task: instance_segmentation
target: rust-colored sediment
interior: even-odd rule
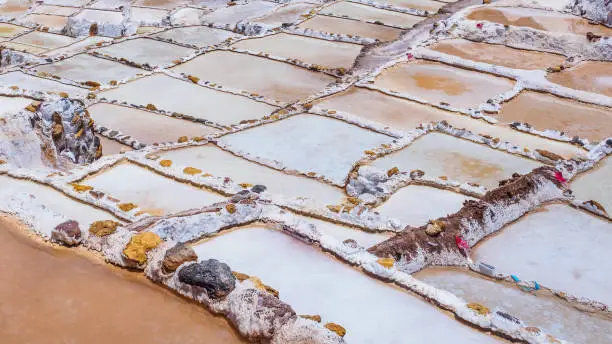
[[[579,64],[571,68],[558,73],[550,73],[546,78],[554,83],[574,89],[597,93],[612,97],[612,62],[588,61]]]
[[[541,16],[536,12],[525,12],[523,15],[502,9],[486,8],[478,8],[467,15],[467,19],[490,21],[504,25],[521,26],[546,31],[569,33],[584,35],[588,32],[592,32],[599,35],[611,36],[612,30],[602,25],[589,24],[588,20],[579,17],[564,15],[554,15],[553,13],[541,11]]]
[[[543,69],[562,64],[565,60],[564,56],[534,51],[516,49],[500,45],[475,42],[459,39],[446,40],[441,41],[429,47],[429,49],[443,53],[460,57],[469,60],[503,66],[511,68],[532,70]]]
[[[2,256],[0,263],[0,335],[1,343],[134,343],[245,343],[223,318],[214,316],[196,304],[192,303],[149,281],[141,273],[130,272],[96,263],[65,248],[54,248],[40,243],[25,235],[21,224],[15,219],[0,215],[0,249]]]
[[[537,185],[536,179],[543,177],[560,186],[559,182],[554,179],[554,169],[548,166],[544,166],[535,169],[528,174],[499,183],[504,185],[485,194],[481,200],[471,200],[464,202],[464,206],[457,213],[438,219],[435,223],[443,228],[441,233],[433,237],[426,234],[427,225],[416,228],[408,226],[405,230],[395,236],[368,249],[369,252],[381,257],[391,257],[399,260],[403,257],[409,258],[417,256],[419,249],[425,250],[427,254],[438,254],[445,250],[462,254],[455,243],[455,237],[461,234],[461,228],[466,220],[481,224],[485,223],[485,219],[490,215],[490,205],[499,203],[510,204],[520,203],[525,196],[534,191]]]
[[[553,96],[548,94],[527,91],[520,94],[507,103],[503,105],[500,113],[496,118],[508,123],[515,122],[528,123],[539,130],[551,129],[563,132],[569,136],[577,136],[594,141],[599,141],[609,137],[612,132],[612,111],[603,107],[599,107]]]

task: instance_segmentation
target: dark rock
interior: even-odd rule
[[[292,319],[297,317],[295,311],[287,304],[267,292],[252,288],[241,290],[229,297],[230,303],[240,305],[240,307],[230,307],[228,317],[235,323],[246,323],[251,324],[248,329],[244,334],[250,342],[260,343],[269,342],[274,336],[276,331]]]
[[[250,196],[250,191],[248,190],[242,190],[232,197],[231,200],[232,202],[237,203],[245,199],[248,199]]]
[[[179,266],[186,262],[193,261],[197,261],[197,256],[192,248],[182,243],[179,243],[167,251],[166,251],[163,262],[163,267],[165,272],[172,272],[176,271]]]
[[[411,179],[416,179],[422,177],[425,173],[423,171],[419,170],[414,170],[410,172],[410,175]]]
[[[259,295],[257,307],[258,308],[269,311],[269,315],[270,314],[277,318],[283,319],[284,318],[288,319],[296,315],[296,314],[292,307],[271,294],[267,293],[263,293]]]
[[[507,313],[501,311],[497,311],[496,314],[505,319],[509,321],[513,322],[517,324],[521,324],[520,320],[513,316]]]
[[[358,248],[359,246],[359,244],[353,239],[347,239],[343,241],[343,244],[351,248]]]
[[[256,185],[251,188],[251,191],[257,193],[261,193],[265,191],[266,191],[267,187],[263,185]]]
[[[205,289],[209,297],[216,299],[225,297],[234,289],[236,280],[229,266],[214,259],[208,259],[182,268],[179,272],[179,281],[191,285],[200,287]]]
[[[79,244],[82,236],[80,228],[78,222],[73,220],[69,220],[56,226],[52,231],[51,235],[51,239],[57,242],[60,242],[70,246]]]

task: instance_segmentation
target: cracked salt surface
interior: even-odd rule
[[[200,259],[215,258],[225,261],[236,270],[257,276],[280,292],[280,298],[293,306],[298,314],[320,314],[323,322],[336,322],[347,328],[346,341],[352,343],[367,343],[382,342],[386,343],[425,342],[489,343],[500,342],[498,339],[479,332],[454,320],[449,316],[409,293],[371,278],[323,253],[283,233],[258,226],[248,226],[193,246]]]
[[[493,265],[501,271],[514,274],[526,281],[534,280],[547,287],[592,299],[607,304],[612,304],[612,295],[609,291],[612,286],[612,282],[606,272],[612,270],[612,262],[609,258],[609,244],[612,240],[612,225],[607,221],[562,204],[544,206],[503,229],[496,235],[478,244],[473,253],[475,261],[483,261]]]

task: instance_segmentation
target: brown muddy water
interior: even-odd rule
[[[27,236],[23,227],[18,221],[0,214],[0,249],[2,256],[0,263],[0,343],[86,343],[90,344],[101,343],[244,343],[224,318],[214,316],[202,308],[149,281],[140,273],[124,271],[79,255],[67,248],[55,248],[41,243]]]

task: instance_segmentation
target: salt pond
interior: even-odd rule
[[[303,29],[307,29],[330,33],[338,33],[347,35],[364,37],[366,38],[377,39],[381,41],[390,41],[396,39],[402,32],[400,29],[374,24],[348,19],[319,15],[317,15],[299,24],[297,27]]]
[[[550,73],[547,77],[551,82],[574,89],[597,93],[612,97],[612,62],[588,61],[579,64],[571,68],[562,71],[558,73]]]
[[[277,195],[289,198],[306,197],[328,204],[337,204],[345,197],[342,189],[324,183],[300,176],[290,175],[236,156],[209,143],[208,145],[160,152],[163,159],[168,159],[179,165],[196,167],[216,177],[229,177],[235,182],[255,185],[259,184],[267,186],[267,191]]]
[[[460,39],[441,40],[435,44],[428,47],[429,49],[443,53],[460,57],[465,59],[513,68],[531,70],[543,70],[548,67],[557,66],[565,61],[565,56],[548,53],[511,48],[503,45],[481,43]]]
[[[158,66],[168,64],[177,59],[191,54],[196,50],[156,40],[143,38],[141,39],[133,39],[95,50],[96,52],[118,58],[124,58],[128,60],[142,65],[147,64],[151,66]]]
[[[612,322],[579,310],[559,299],[544,293],[527,293],[522,291],[515,286],[504,285],[465,270],[449,268],[428,268],[412,275],[416,278],[437,287],[448,291],[470,302],[477,302],[485,305],[490,308],[496,308],[518,317],[528,325],[540,327],[546,332],[559,338],[577,343],[600,343],[612,341]]]
[[[311,115],[297,115],[272,124],[251,129],[222,137],[219,142],[230,147],[232,151],[248,154],[252,158],[260,157],[269,160],[276,160],[289,169],[295,169],[305,173],[310,172],[317,172],[341,186],[355,162],[364,156],[364,150],[371,149],[391,141],[391,137],[363,129],[334,119]]]
[[[119,80],[131,78],[144,71],[140,69],[135,68],[116,62],[101,58],[99,58],[86,54],[80,54],[73,57],[50,64],[43,65],[35,67],[37,71],[49,73],[55,75],[78,82],[94,81],[106,84],[113,80]]]
[[[111,219],[116,220],[111,214],[101,210],[72,199],[66,196],[60,192],[49,187],[26,180],[17,179],[2,175],[0,175],[0,197],[5,205],[12,196],[22,194],[26,194],[32,201],[25,204],[26,207],[35,204],[44,204],[47,209],[79,222],[81,228],[86,229],[92,222]],[[60,223],[53,222],[53,218],[48,218],[39,216],[41,228],[36,228],[49,236],[51,229]]]
[[[205,119],[218,123],[227,124],[236,124],[243,120],[261,118],[269,114],[277,108],[270,105],[252,100],[248,98],[219,91],[196,85],[191,82],[176,79],[163,74],[156,74],[132,81],[117,88],[103,92],[99,95],[106,98],[143,106],[153,104],[156,108],[171,112],[176,112],[198,118]]]
[[[220,44],[222,42],[230,38],[238,38],[242,36],[229,31],[206,27],[208,26],[190,26],[188,27],[183,27],[167,30],[154,35],[154,36],[165,39],[171,39],[179,43],[187,44],[191,44],[199,47],[203,47]]]
[[[128,163],[121,163],[101,173],[85,179],[82,183],[104,192],[108,195],[118,199],[123,203],[131,202],[139,206],[141,211],[154,215],[161,215],[200,207],[224,200],[221,195],[189,185],[178,182],[141,167]]]
[[[507,124],[502,122],[495,125],[490,124],[483,120],[476,119],[463,115],[439,109],[434,107],[387,95],[380,92],[361,88],[351,88],[346,91],[329,97],[323,98],[321,102],[317,104],[317,108],[336,110],[352,114],[367,120],[376,122],[394,129],[408,131],[416,128],[419,124],[423,123],[444,121],[456,128],[464,128],[475,134],[483,134],[498,138],[523,148],[536,149],[545,149],[568,158],[576,156],[585,156],[586,152],[578,147],[569,144],[542,138],[511,129]],[[547,112],[542,111],[542,116]]]
[[[497,187],[499,181],[510,178],[513,173],[526,174],[540,165],[539,163],[517,156],[500,151],[475,143],[443,134],[435,133],[430,133],[418,139],[407,147],[399,151],[375,160],[371,165],[385,171],[393,167],[397,167],[402,171],[408,172],[417,169],[424,171],[426,175],[432,177],[445,176],[452,180],[476,183],[491,188]]]
[[[612,159],[608,158],[604,158],[604,160],[600,161],[594,168],[576,177],[574,181],[570,184],[571,188],[574,192],[577,199],[584,201],[593,200],[601,204],[608,212],[608,214],[612,213],[612,183],[610,182],[612,179]]]
[[[388,90],[401,92],[434,104],[445,102],[454,107],[463,108],[475,108],[489,99],[502,93],[512,90],[514,84],[512,80],[454,67],[436,62],[418,60],[405,63],[400,63],[382,72],[376,79],[374,85]]]
[[[235,270],[260,277],[264,282],[280,292],[280,299],[291,304],[298,314],[320,314],[323,322],[336,322],[347,328],[346,341],[352,343],[379,343],[399,344],[408,341],[419,343],[423,342],[442,343],[448,342],[463,343],[491,343],[499,340],[464,325],[414,295],[378,281],[283,233],[257,226],[248,226],[194,246],[195,251],[201,259],[214,258],[226,262]]]
[[[401,28],[410,28],[415,24],[425,19],[425,17],[421,17],[394,11],[385,10],[357,3],[342,1],[343,2],[338,2],[324,8],[318,13],[323,14],[328,14],[340,17],[347,16],[347,17],[364,21],[375,22],[378,24],[384,25],[395,26]]]
[[[402,188],[395,193],[381,205],[374,210],[388,217],[400,220],[403,226],[408,225],[414,227],[418,227],[424,225],[430,220],[436,219],[457,212],[462,206],[464,201],[474,198],[450,191],[438,189],[433,187],[415,185],[411,185]]]
[[[258,52],[291,59],[297,59],[307,63],[321,65],[330,68],[341,68],[349,69],[362,49],[361,45],[349,43],[337,42],[282,33],[274,35],[256,39],[243,40],[233,45],[234,47],[260,53]]]
[[[215,83],[237,90],[258,94],[285,103],[293,102],[306,97],[321,90],[335,78],[325,74],[312,71],[283,62],[274,61],[261,57],[226,51],[216,51],[207,53],[171,69],[174,71],[197,76],[203,80]]]
[[[147,144],[170,142],[176,142],[179,137],[186,136],[190,138],[203,136],[217,132],[219,130],[198,123],[153,113],[142,110],[110,104],[100,103],[89,107],[88,110],[93,118],[99,126],[103,126],[115,130],[119,130],[125,135],[129,135],[141,142]]]
[[[474,260],[486,262],[495,266],[502,272],[515,274],[523,280],[534,280],[547,287],[568,292],[575,295],[589,298],[612,305],[612,295],[609,291],[612,286],[612,281],[606,271],[612,271],[612,262],[609,258],[609,247],[612,242],[612,223],[563,204],[554,204],[541,207],[537,211],[524,215],[520,220],[503,228],[500,233],[481,242],[474,248]]]
[[[608,138],[612,132],[612,112],[606,108],[578,102],[542,93],[525,91],[503,105],[499,114],[494,117],[508,123],[517,122],[528,123],[539,130],[551,129],[560,131],[571,137],[576,136],[588,139],[592,142]]]

